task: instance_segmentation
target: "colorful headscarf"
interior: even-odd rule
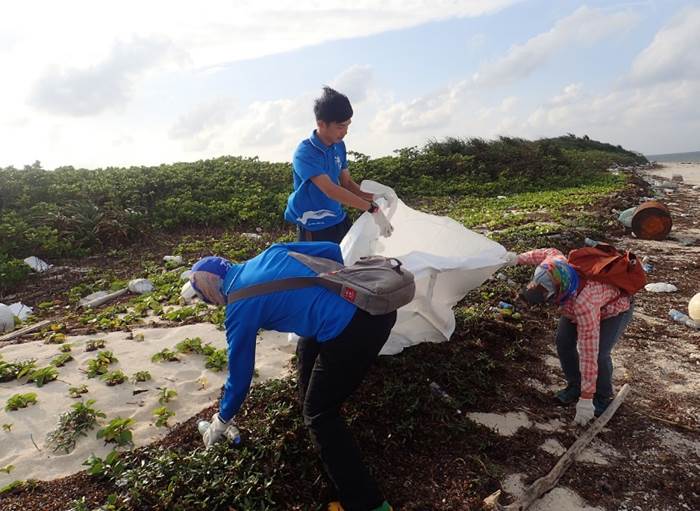
[[[532,283],[542,285],[548,292],[547,300],[553,298],[557,304],[561,305],[577,292],[579,284],[579,277],[576,271],[562,258],[548,258],[536,267],[533,277]]]
[[[223,258],[214,256],[210,256],[201,259],[193,265],[190,277],[190,282],[197,295],[207,303],[218,305],[223,305],[227,302],[223,290],[223,282],[229,269],[233,266],[231,262]]]

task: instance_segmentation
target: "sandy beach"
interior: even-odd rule
[[[654,175],[666,178],[670,180],[674,175],[682,175],[685,183],[696,185],[700,185],[700,163],[660,162],[660,168],[652,169],[645,174],[648,175]]]
[[[204,356],[195,354],[178,354],[179,362],[151,362],[151,356],[165,348],[174,351],[176,344],[185,339],[199,337],[203,344],[209,343],[217,349],[226,348],[225,333],[209,322],[172,328],[152,328],[134,329],[133,337],[124,332],[114,332],[98,335],[68,337],[65,343],[71,345],[73,360],[58,368],[59,378],[39,388],[32,383],[23,383],[24,379],[0,383],[0,403],[4,406],[8,398],[15,394],[36,393],[38,403],[15,411],[0,410],[0,423],[11,425],[0,433],[0,467],[13,466],[9,474],[0,472],[0,488],[14,480],[31,478],[45,480],[68,475],[84,469],[83,462],[92,454],[103,457],[115,447],[96,438],[97,427],[78,440],[75,449],[69,453],[55,452],[45,443],[47,433],[55,429],[59,415],[70,410],[71,405],[82,400],[69,397],[69,387],[87,385],[88,392],[81,396],[83,401],[95,400],[94,407],[108,416],[100,421],[100,428],[116,417],[134,419],[133,438],[135,446],[146,445],[164,436],[168,428],[155,426],[154,410],[162,405],[158,401],[160,388],[175,390],[178,394],[165,406],[176,414],[168,421],[170,426],[189,418],[216,401],[227,375],[227,370],[217,371],[205,367]],[[256,350],[256,382],[286,375],[295,346],[287,341],[287,334],[260,330]],[[118,360],[109,367],[110,371],[121,370],[130,378],[138,371],[148,371],[153,379],[135,384],[132,380],[110,387],[98,377],[88,378],[85,372],[87,362],[103,350],[110,350]],[[36,368],[46,367],[59,353],[59,345],[34,341],[3,347],[0,352],[5,362],[36,359]],[[104,349],[89,352],[84,349],[89,340],[105,340]]]

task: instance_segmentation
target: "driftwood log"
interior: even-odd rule
[[[545,493],[554,488],[559,480],[565,472],[573,463],[578,455],[603,428],[614,414],[631,389],[628,384],[625,384],[603,414],[594,421],[588,428],[561,457],[552,470],[545,476],[538,479],[532,484],[511,504],[503,505],[499,503],[501,489],[483,500],[483,509],[491,511],[524,511]]]
[[[48,325],[52,322],[48,320],[43,320],[28,326],[19,329],[2,336],[0,336],[0,342],[9,341],[13,339],[21,336],[35,331]]]

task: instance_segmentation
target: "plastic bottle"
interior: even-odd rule
[[[597,246],[599,242],[590,238],[586,237],[584,240],[584,243],[586,246],[593,247]]]
[[[691,328],[700,329],[700,323],[693,320],[687,315],[675,309],[671,309],[669,312],[669,316],[675,321],[685,325]]]
[[[513,305],[509,303],[503,301],[499,301],[498,306],[499,308],[504,309],[512,309],[513,307]]]

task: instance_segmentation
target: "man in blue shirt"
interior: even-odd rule
[[[293,193],[289,196],[285,216],[286,220],[297,225],[299,241],[331,241],[339,244],[352,225],[343,207],[344,205],[371,212],[382,236],[389,237],[393,229],[387,218],[374,201],[381,197],[389,202],[397,199],[386,194],[373,194],[362,191],[357,183],[352,179],[348,170],[346,150],[343,139],[347,133],[354,112],[347,97],[329,87],[324,87],[322,96],[315,101],[314,110],[317,126],[310,136],[299,144],[293,156]]]
[[[320,285],[303,288],[273,292],[241,299],[226,305],[225,323],[228,346],[228,375],[218,413],[213,415],[210,427],[203,433],[205,446],[209,447],[222,438],[248,393],[254,371],[256,337],[259,329],[293,332],[317,345],[316,356],[299,360],[299,391],[305,424],[320,455],[325,469],[336,489],[343,509],[347,511],[391,510],[362,460],[351,433],[340,413],[341,405],[358,387],[387,339],[396,319],[396,312],[374,317]],[[290,277],[315,276],[315,272],[288,254],[293,251],[343,262],[339,245],[331,242],[297,242],[284,244],[275,244],[254,258],[241,264],[233,264],[220,257],[207,257],[197,262],[192,268],[190,283],[199,296],[208,303],[224,305],[228,294],[257,284]]]

